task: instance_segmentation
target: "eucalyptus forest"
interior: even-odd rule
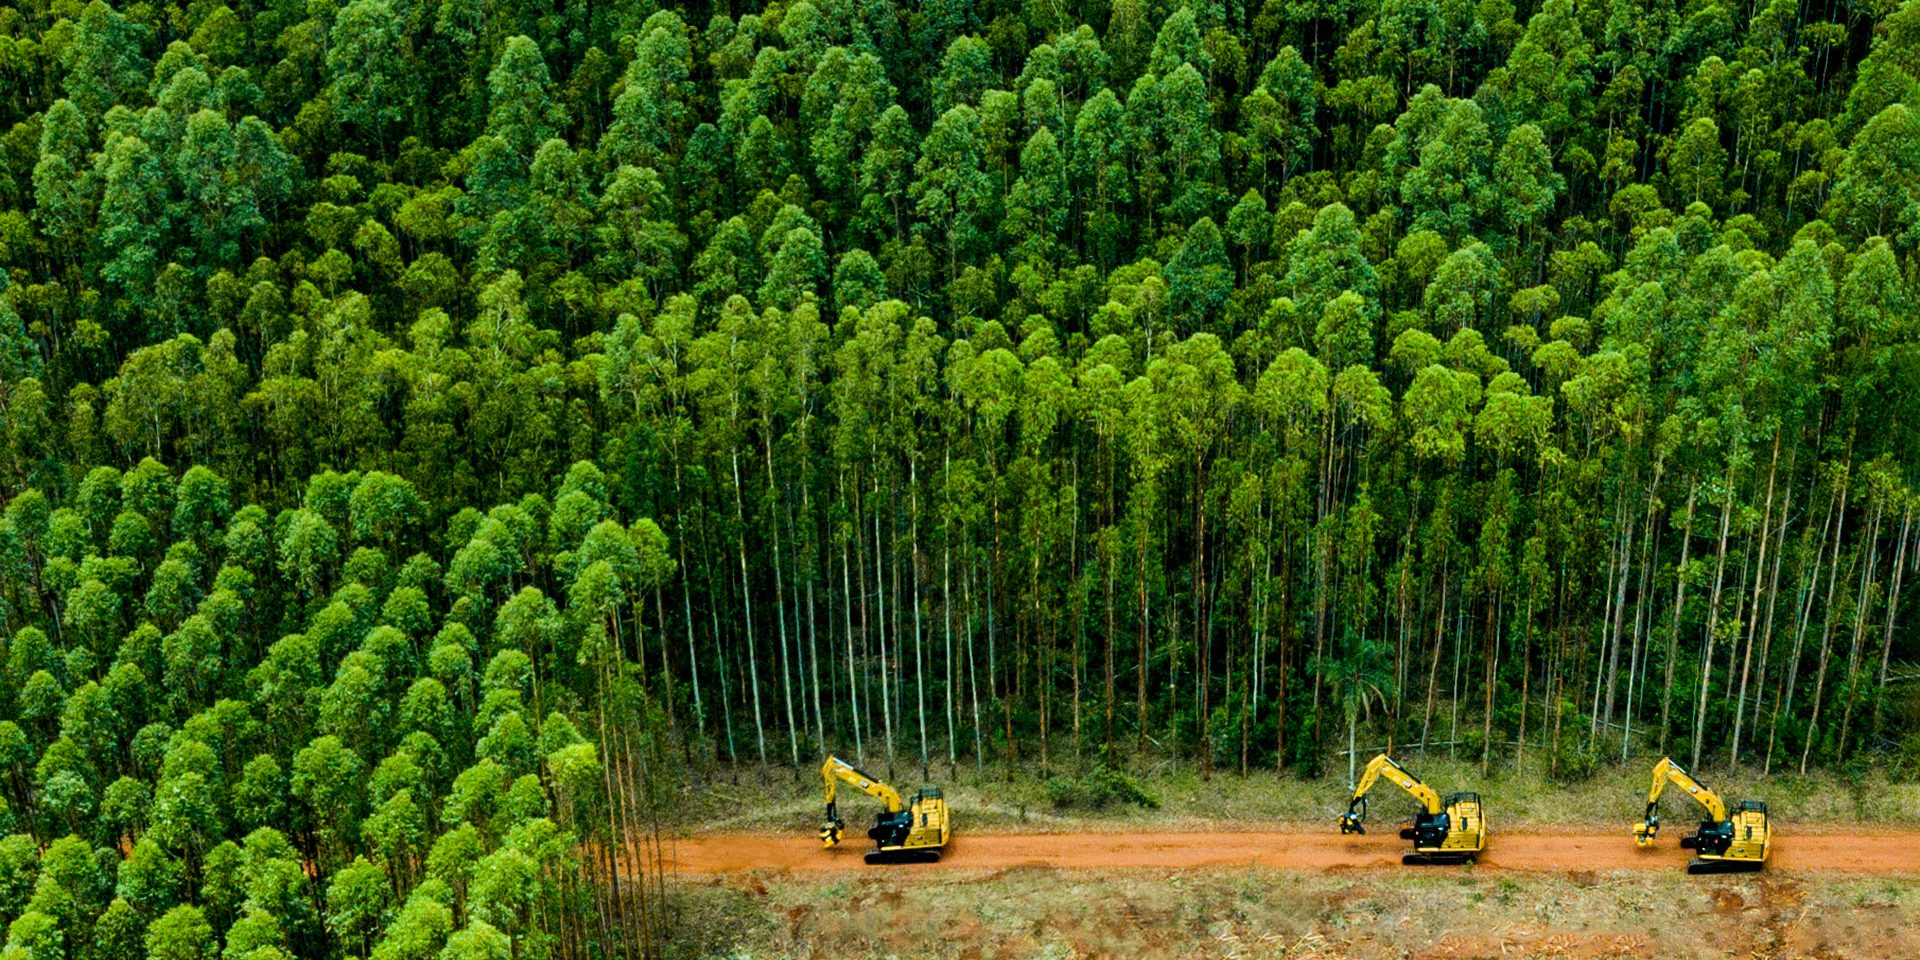
[[[1920,559],[1920,1],[1668,0],[790,0],[767,4],[441,0],[25,0],[0,9],[0,910],[6,960],[477,960],[651,955],[666,934],[652,831],[680,782],[725,767],[802,775],[831,751],[899,774],[1037,776],[1173,760],[1212,776],[1346,774],[1354,750],[1386,745],[1577,780],[1600,763],[1665,751],[1699,768],[1793,774],[1920,761],[1905,684],[1920,678],[1903,587]]]

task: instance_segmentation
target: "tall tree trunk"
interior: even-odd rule
[[[736,505],[736,517],[740,530],[740,535],[736,542],[741,580],[741,595],[746,643],[745,657],[749,670],[749,681],[753,702],[756,739],[760,766],[764,768],[767,763],[765,739],[765,726],[762,716],[760,689],[757,671],[757,650],[755,642],[750,582],[746,557],[746,526],[738,463],[737,449],[730,454]]]
[[[950,776],[957,776],[957,741],[954,697],[958,681],[958,671],[955,665],[953,639],[953,614],[954,602],[951,578],[952,532],[951,516],[952,510],[950,486],[947,493],[949,519],[944,526],[942,540],[942,568],[941,599],[943,610],[947,691],[944,699],[949,755]],[[943,476],[951,477],[950,453],[943,450]]]
[[[1732,480],[1733,466],[1729,465],[1723,494],[1725,498],[1719,532],[1716,565],[1716,574],[1709,607],[1709,618],[1703,644],[1700,685],[1695,718],[1691,767],[1698,767],[1703,748],[1706,710],[1711,679],[1713,651],[1719,622],[1728,533],[1735,494]]]
[[[1698,488],[1698,481],[1689,483],[1689,492],[1682,536],[1682,548],[1675,580],[1675,595],[1665,658],[1665,674],[1663,686],[1659,743],[1659,752],[1666,753],[1671,730],[1670,720],[1675,663],[1677,656],[1677,644],[1687,585],[1687,569],[1691,540],[1691,531]]]
[[[1911,536],[1914,505],[1910,500],[1904,511],[1893,568],[1891,585],[1888,596],[1878,679],[1878,685],[1884,689],[1888,684],[1891,651],[1903,583],[1909,541]],[[1881,728],[1883,700],[1875,700],[1874,727],[1876,732]]]
[[[1620,515],[1621,523],[1625,530],[1625,543],[1620,555],[1620,575],[1613,602],[1614,609],[1610,629],[1611,637],[1606,686],[1605,721],[1609,725],[1613,722],[1624,614],[1626,607],[1627,591],[1633,568],[1632,558],[1636,526],[1627,519],[1629,514],[1623,493]]]
[[[925,672],[922,642],[922,615],[920,589],[921,575],[920,547],[918,537],[919,508],[918,503],[917,459],[910,459],[910,496],[911,514],[910,559],[909,563],[913,610],[916,710],[918,721],[922,778],[928,779],[929,752],[925,711]]]
[[[722,566],[717,565],[716,561],[724,564],[724,550],[713,545],[703,513],[701,528],[702,551],[709,595],[712,599],[707,606],[710,631],[720,684],[720,698],[729,764],[737,781],[737,757],[735,725],[731,713],[732,700],[728,681],[728,649],[723,641],[720,621],[722,604],[730,601],[731,582]]]
[[[1629,663],[1627,692],[1622,717],[1621,762],[1628,760],[1634,716],[1634,697],[1645,667],[1645,651],[1643,643],[1650,598],[1653,566],[1659,554],[1658,545],[1659,528],[1655,524],[1655,506],[1663,465],[1658,459],[1653,470],[1653,480],[1647,489],[1641,538],[1640,581],[1637,591]]]
[[[1770,718],[1767,753],[1763,766],[1763,776],[1770,775],[1772,759],[1777,741],[1778,721],[1781,711],[1790,711],[1797,686],[1799,669],[1803,656],[1806,630],[1810,622],[1812,607],[1839,499],[1837,493],[1828,498],[1828,507],[1821,529],[1821,536],[1810,573],[1804,571],[1798,578],[1800,582],[1794,637],[1793,651],[1788,660],[1788,671],[1781,696],[1776,698],[1776,707]]]
[[[804,724],[805,714],[804,703],[801,710],[801,724],[796,725],[794,715],[792,648],[787,628],[784,573],[782,565],[778,494],[773,470],[771,424],[763,432],[764,465],[766,470],[768,523],[773,550],[772,564],[775,576],[775,609],[779,630],[782,684],[791,761],[796,778],[800,769],[799,732]],[[745,529],[743,525],[742,535],[744,544]]]
[[[1449,729],[1449,760],[1457,759],[1459,706],[1461,697],[1460,687],[1464,636],[1465,632],[1465,609],[1468,603],[1466,578],[1463,574],[1463,595],[1461,601],[1455,605],[1455,621],[1452,646],[1453,655]]]
[[[1421,754],[1424,759],[1430,744],[1431,723],[1437,700],[1437,677],[1444,637],[1444,629],[1450,585],[1450,579],[1447,558],[1443,558],[1443,563],[1440,573],[1441,590],[1435,616],[1434,633],[1427,685],[1427,699],[1423,716]]]
[[[1104,690],[1103,762],[1110,764],[1114,762],[1113,749],[1114,704],[1116,694],[1115,683],[1116,676],[1115,663],[1115,600],[1116,560],[1110,538],[1103,539],[1103,556],[1105,571],[1105,622]],[[1110,527],[1103,531],[1110,535],[1115,531]]]
[[[882,686],[881,697],[888,775],[889,779],[895,776],[895,748],[893,688],[888,655],[887,616],[885,574],[888,554],[882,540],[879,520],[881,497],[876,479],[872,492],[874,506],[870,513],[873,528],[874,590],[877,607],[876,628],[874,637],[879,660],[879,672]]]
[[[1600,620],[1602,631],[1600,635],[1601,648],[1597,657],[1597,663],[1603,665],[1616,635],[1614,611],[1616,607],[1616,583],[1623,583],[1621,544],[1622,536],[1616,535],[1609,539],[1609,564],[1605,580],[1604,606]],[[1589,750],[1593,749],[1603,720],[1602,709],[1604,689],[1609,681],[1607,671],[1596,665],[1591,693],[1588,746]],[[1624,507],[1624,495],[1617,503],[1614,513],[1614,529],[1618,530]]]
[[[688,539],[684,517],[684,503],[680,478],[681,467],[679,458],[676,454],[673,458],[676,514],[680,521],[675,539],[678,551],[687,646],[689,661],[689,673],[694,706],[696,736],[705,734],[705,719],[700,682],[699,658],[696,651],[694,619],[691,608],[690,565],[687,558],[686,545]]]
[[[1148,738],[1148,674],[1151,621],[1148,586],[1146,510],[1141,510],[1136,522],[1138,549],[1138,597],[1140,605],[1140,615],[1137,670],[1138,718],[1137,753],[1143,762],[1146,758]]]
[[[1492,734],[1495,683],[1497,683],[1500,658],[1500,592],[1496,588],[1489,597],[1486,627],[1488,639],[1485,657],[1486,667],[1485,695],[1483,709],[1483,736],[1481,764],[1481,773],[1484,778],[1488,774],[1493,741]]]
[[[1206,484],[1203,460],[1196,455],[1195,466],[1196,529],[1195,590],[1195,640],[1200,668],[1199,685],[1200,702],[1199,711],[1203,782],[1211,779],[1213,762],[1210,722],[1210,679],[1212,671],[1210,643],[1210,618],[1207,607],[1206,568]]]
[[[1745,710],[1748,677],[1751,669],[1754,641],[1752,622],[1758,619],[1759,593],[1766,568],[1772,518],[1772,507],[1779,456],[1781,433],[1777,428],[1771,463],[1760,534],[1759,559],[1754,572],[1751,600],[1748,605],[1750,611],[1744,619],[1748,628],[1735,708],[1735,718],[1728,762],[1730,771],[1737,763]]]
[[[808,625],[808,661],[816,737],[816,748],[824,752],[828,743],[821,697],[822,690],[820,672],[821,650],[818,631],[818,622],[815,609],[815,575],[817,571],[809,570],[806,582],[806,602]]]
[[[1793,488],[1789,485],[1781,508],[1773,550],[1773,563],[1766,588],[1768,599],[1759,637],[1761,646],[1754,683],[1754,722],[1751,730],[1756,734],[1763,704],[1777,601],[1779,596],[1779,577],[1784,558],[1784,541],[1793,503]],[[1730,769],[1737,765],[1741,739],[1736,736],[1733,747],[1734,753],[1729,765]]]
[[[851,562],[849,537],[842,536],[843,605],[849,697],[849,711],[852,722],[856,757],[864,763],[864,745],[859,698],[860,679],[856,663],[856,643],[853,622],[854,596],[851,587]]]
[[[1875,502],[1867,537],[1861,548],[1869,555],[1861,575],[1855,605],[1855,615],[1845,676],[1844,699],[1839,739],[1836,745],[1843,755],[1849,738],[1853,708],[1858,698],[1862,643],[1868,625],[1868,609],[1871,604],[1869,593],[1876,581],[1881,524],[1884,517],[1884,503]]]
[[[966,606],[968,613],[966,620],[966,632],[967,664],[971,702],[977,775],[984,772],[984,737],[980,703],[980,688],[975,653],[975,631],[973,623],[973,607],[972,587],[975,565],[969,563],[967,577],[964,585]]]
[[[1824,685],[1830,662],[1831,642],[1836,612],[1833,602],[1840,567],[1839,556],[1843,543],[1848,496],[1850,492],[1850,481],[1844,478],[1838,494],[1839,504],[1834,541],[1834,554],[1829,570],[1829,577],[1823,606],[1825,610],[1815,691],[1799,768],[1800,775],[1805,775],[1817,737],[1819,717],[1823,703]]]

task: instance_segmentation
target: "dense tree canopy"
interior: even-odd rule
[[[1914,565],[1920,430],[1920,3],[1359,2],[1355,4],[797,0],[751,9],[708,5],[65,1],[0,10],[0,758],[0,910],[7,956],[320,957],[584,956],[645,939],[658,919],[602,843],[641,821],[670,759],[805,766],[827,750],[918,765],[1020,761],[1047,770],[1158,753],[1217,768],[1323,769],[1355,736],[1577,777],[1598,758],[1667,750],[1701,764],[1782,769],[1871,762],[1900,748],[1920,646],[1900,601]]]

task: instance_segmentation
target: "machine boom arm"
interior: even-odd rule
[[[842,781],[866,794],[881,800],[890,814],[900,812],[904,807],[900,795],[893,788],[836,757],[830,757],[822,767],[825,790],[825,800],[830,808],[835,804],[837,782]]]
[[[1705,808],[1713,821],[1725,821],[1728,817],[1727,805],[1718,794],[1698,781],[1682,767],[1670,758],[1664,758],[1654,767],[1647,802],[1645,820],[1635,826],[1636,840],[1643,846],[1652,843],[1659,829],[1658,804],[1665,789],[1670,784],[1680,787]]]
[[[826,808],[825,822],[820,833],[824,846],[831,847],[837,844],[841,838],[844,822],[837,812],[836,795],[838,783],[844,781],[852,787],[881,801],[888,813],[899,813],[905,808],[898,791],[835,756],[828,759],[822,766]]]
[[[1367,793],[1383,777],[1406,791],[1417,800],[1428,814],[1439,814],[1442,809],[1442,801],[1438,793],[1385,754],[1381,754],[1369,762],[1353,793],[1347,813],[1341,818],[1343,829],[1363,833]]]

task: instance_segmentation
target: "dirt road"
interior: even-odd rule
[[[1400,856],[1407,845],[1388,829],[1364,836],[1348,837],[1327,831],[1157,832],[1055,834],[959,833],[941,864],[868,867],[862,860],[868,844],[853,838],[835,850],[822,850],[817,839],[806,835],[721,833],[665,841],[668,868],[685,874],[739,873],[755,870],[825,871],[1044,868],[1095,870],[1123,868],[1192,869],[1253,866],[1299,870],[1401,869]],[[1562,873],[1619,870],[1682,870],[1692,853],[1678,848],[1678,831],[1651,849],[1636,848],[1624,828],[1617,832],[1585,831],[1554,835],[1528,830],[1494,833],[1477,869]],[[1920,876],[1920,832],[1875,830],[1778,836],[1768,869],[1777,872]]]

